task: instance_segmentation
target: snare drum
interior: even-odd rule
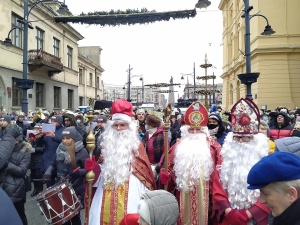
[[[75,192],[71,185],[68,181],[62,180],[62,181],[49,188],[38,194],[35,198],[38,203],[37,204],[44,215],[48,223],[54,225],[61,225],[69,220],[79,213],[81,209],[81,203],[77,197]]]

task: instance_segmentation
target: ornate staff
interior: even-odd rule
[[[95,136],[93,133],[93,125],[92,127],[94,117],[93,112],[93,100],[91,97],[89,100],[89,105],[90,107],[87,118],[89,119],[89,123],[90,127],[89,126],[89,131],[88,135],[86,139],[86,147],[89,153],[90,158],[92,159],[93,152],[95,148]],[[88,225],[89,221],[89,214],[91,202],[92,184],[95,178],[95,174],[93,170],[90,171],[86,173],[86,180],[88,184],[88,205],[87,205],[85,214],[86,216],[86,224]]]
[[[168,172],[168,157],[169,145],[168,136],[168,132],[170,128],[170,118],[172,110],[172,108],[170,103],[166,103],[164,111],[165,118],[164,129],[164,156],[165,154],[164,168],[165,172]],[[168,186],[168,184],[165,184],[164,187],[165,190],[167,190]]]

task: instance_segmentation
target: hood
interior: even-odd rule
[[[70,127],[71,126],[76,126],[75,120],[75,116],[71,114],[65,113],[64,113],[62,117],[63,117],[63,124],[65,127],[65,120],[66,118],[70,119],[71,123]]]
[[[174,195],[166,191],[162,190],[157,190],[155,191],[150,191],[143,194],[142,197],[146,202],[149,208],[151,223],[151,224],[160,225],[176,225],[179,213],[178,203]]]
[[[299,156],[300,158],[300,137],[286,137],[284,138],[278,139],[274,141],[276,145],[275,151],[286,152],[292,153]]]

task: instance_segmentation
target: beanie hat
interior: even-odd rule
[[[160,126],[162,121],[161,120],[160,118],[154,115],[148,115],[146,118],[146,124],[154,128],[156,128]]]
[[[112,121],[116,122],[117,121],[123,121],[129,123],[132,121],[131,117],[133,117],[133,111],[132,104],[124,99],[119,99],[121,100],[115,100],[112,105]]]
[[[72,127],[68,127],[64,129],[62,133],[62,137],[72,137],[70,138],[74,139],[75,142],[80,141],[82,141],[82,137],[80,133],[78,132],[74,126],[70,126]]]
[[[4,116],[0,118],[0,119],[6,121],[9,125],[11,122],[11,118],[8,116]]]
[[[285,152],[276,152],[264,157],[253,166],[249,172],[247,179],[247,183],[249,184],[248,189],[252,190],[255,189],[259,189],[264,187],[274,182],[285,181],[289,181],[296,180],[300,179],[300,157],[294,154]]]
[[[142,198],[139,203],[137,213],[138,211],[138,213],[142,219],[150,225],[151,225],[151,221],[149,208],[145,199]]]
[[[262,120],[260,120],[261,125],[265,126],[267,129],[267,135],[269,136],[270,129],[269,126],[266,121]]]
[[[134,214],[126,214],[122,220],[121,219],[120,225],[138,225],[139,216],[140,215],[136,213]]]
[[[97,118],[97,122],[101,122],[106,123],[107,121],[107,117],[105,115],[101,115]]]
[[[136,115],[141,114],[145,114],[145,110],[143,109],[139,109],[136,111]]]
[[[300,109],[297,109],[294,114],[296,114],[300,115]]]
[[[56,116],[52,116],[51,119],[52,120],[53,120],[60,124],[61,126],[63,123],[63,117],[61,116],[54,115]]]

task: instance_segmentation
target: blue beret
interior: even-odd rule
[[[248,185],[249,183],[248,189],[259,189],[264,187],[271,183],[281,181],[288,181],[300,179],[300,157],[291,153],[283,152],[276,152],[264,157],[252,167],[248,175],[247,180]]]

